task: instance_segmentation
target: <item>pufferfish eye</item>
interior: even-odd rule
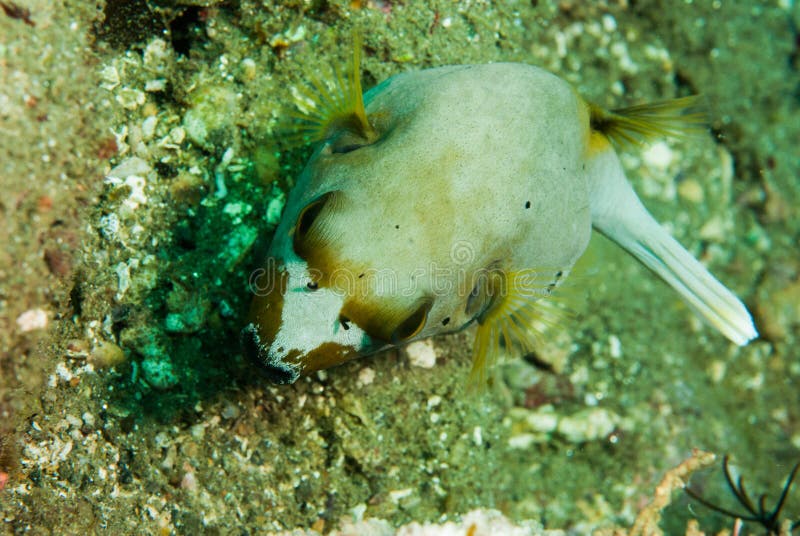
[[[319,219],[328,203],[334,200],[340,192],[332,191],[324,194],[309,203],[301,210],[296,222],[293,232],[293,247],[295,251],[300,257],[305,258],[314,244],[315,240],[312,236],[316,236],[317,242],[319,238],[319,227],[324,224],[324,219]]]
[[[298,217],[295,229],[295,237],[304,237],[309,231],[328,199],[329,195],[326,194],[311,202],[303,208]]]

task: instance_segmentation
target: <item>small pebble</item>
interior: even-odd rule
[[[84,412],[81,416],[82,421],[85,426],[89,427],[93,427],[95,424],[95,416],[88,412]]]
[[[389,497],[392,502],[396,504],[401,500],[407,498],[413,494],[413,489],[409,488],[404,488],[406,489],[393,490],[389,492]]]
[[[239,416],[241,412],[240,408],[236,405],[230,402],[227,402],[220,415],[226,420],[235,418]]]
[[[186,472],[183,477],[180,484],[181,488],[189,491],[193,491],[197,489],[197,482],[194,471],[192,469],[188,464],[184,464],[184,468]]]
[[[258,72],[256,63],[253,59],[249,58],[244,58],[240,64],[240,77],[242,81],[247,82],[253,81],[256,77]]]
[[[725,241],[727,233],[727,226],[725,221],[719,216],[714,216],[706,222],[700,229],[698,233],[701,239],[721,243]]]
[[[725,361],[721,360],[713,360],[707,368],[707,372],[711,379],[715,384],[719,384],[724,378],[727,370],[727,365]]]
[[[536,411],[530,413],[525,420],[525,422],[531,431],[540,434],[545,434],[550,433],[557,428],[559,419],[558,415],[554,412],[553,407],[549,405],[544,405]]]
[[[645,162],[649,165],[658,170],[666,170],[673,160],[674,154],[669,145],[663,142],[657,142],[649,147],[642,155]]]
[[[574,443],[580,443],[604,438],[613,432],[620,418],[614,413],[602,408],[591,408],[580,411],[573,415],[562,417],[558,423],[557,429],[560,434],[566,437],[567,440]]]
[[[479,447],[483,445],[483,442],[482,429],[480,426],[476,426],[473,430],[472,438],[475,445]]]
[[[89,353],[89,361],[96,369],[103,369],[115,367],[120,365],[126,361],[126,356],[123,350],[115,343],[106,341],[102,341]]]
[[[145,91],[150,92],[160,92],[166,90],[166,80],[162,78],[157,79],[149,80],[145,83]]]
[[[621,357],[622,353],[621,341],[617,336],[613,334],[609,336],[609,354],[612,358],[617,359]]]
[[[24,333],[39,329],[43,329],[47,327],[48,323],[47,311],[39,308],[35,308],[24,312],[17,317],[16,322],[19,327],[20,331]]]
[[[680,182],[677,189],[679,195],[686,200],[698,204],[703,202],[704,198],[704,192],[699,182],[693,179],[687,179]]]
[[[131,157],[126,159],[116,166],[108,173],[107,177],[117,179],[120,183],[129,176],[136,175],[143,176],[147,174],[152,170],[150,166],[144,159],[137,157]]]
[[[359,371],[358,377],[358,381],[359,385],[363,386],[372,384],[375,378],[376,373],[371,367],[365,367]]]
[[[438,395],[433,395],[428,399],[427,403],[427,407],[428,411],[440,405],[442,401],[442,397]]]
[[[115,98],[118,103],[123,107],[129,110],[134,110],[144,104],[146,100],[144,92],[133,88],[123,87],[118,92]]]
[[[141,132],[142,130],[142,139],[145,141],[149,141],[153,138],[158,121],[157,116],[150,116],[145,119],[142,123]]]
[[[406,347],[406,352],[412,366],[423,368],[431,368],[435,366],[436,362],[436,352],[432,342],[429,338],[428,340],[417,341],[410,344]]]
[[[533,445],[537,443],[538,439],[536,435],[528,433],[521,434],[517,434],[509,438],[508,443],[509,448],[517,450],[529,450]]]

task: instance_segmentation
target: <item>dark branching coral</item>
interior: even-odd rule
[[[756,506],[745,488],[743,477],[739,477],[735,482],[731,474],[729,464],[729,456],[726,455],[723,460],[723,472],[729,488],[741,506],[745,508],[746,513],[738,513],[710,502],[691,489],[686,487],[685,492],[691,497],[705,506],[726,516],[746,522],[756,522],[763,526],[766,531],[765,534],[769,536],[780,534],[783,524],[780,516],[787,499],[790,488],[800,467],[800,461],[795,465],[786,480],[777,503],[771,511],[766,509],[766,494],[760,495]],[[792,531],[800,526],[800,520],[789,524],[789,530]]]

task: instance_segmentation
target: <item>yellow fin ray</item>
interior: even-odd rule
[[[596,105],[589,105],[591,129],[607,136],[616,147],[640,146],[662,137],[682,138],[707,132],[707,115],[702,97],[696,95],[607,111]]]
[[[566,311],[549,301],[553,290],[552,279],[546,279],[547,284],[542,284],[542,273],[524,270],[516,272],[495,272],[491,275],[489,289],[492,293],[490,305],[479,317],[473,350],[473,362],[469,383],[475,385],[484,385],[487,380],[487,372],[498,360],[504,348],[510,350],[515,347],[527,353],[533,352],[541,344],[544,331],[559,327]]]
[[[354,53],[349,73],[344,77],[338,68],[333,67],[331,79],[327,82],[315,77],[310,78],[306,86],[293,88],[296,110],[287,114],[294,119],[295,124],[282,134],[282,140],[285,144],[293,146],[325,140],[337,131],[346,130],[370,143],[376,139],[377,135],[367,116],[363,98],[360,69],[361,49],[361,37],[356,33],[353,40]]]

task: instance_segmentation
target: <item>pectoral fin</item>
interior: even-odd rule
[[[475,302],[484,304],[476,319],[478,324],[473,350],[473,364],[469,383],[480,385],[485,384],[488,369],[496,363],[503,349],[517,348],[525,352],[531,352],[535,349],[543,328],[558,325],[566,313],[543,298],[550,297],[556,285],[565,275],[565,271],[527,270],[507,272],[498,269],[490,272],[476,285]]]

